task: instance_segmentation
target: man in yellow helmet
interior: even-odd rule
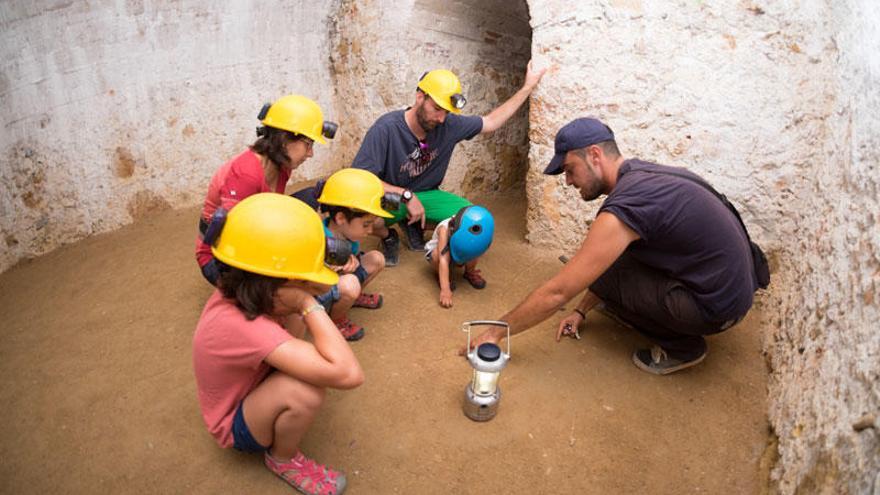
[[[399,237],[390,226],[406,217],[405,227],[411,250],[424,250],[422,231],[426,221],[439,222],[452,216],[463,207],[471,204],[467,199],[438,189],[443,181],[455,145],[462,140],[468,140],[479,134],[491,133],[503,125],[523,104],[542,77],[546,69],[534,70],[529,61],[523,86],[510,98],[485,116],[471,115],[459,115],[466,102],[458,76],[448,70],[433,70],[423,75],[418,84],[413,106],[387,113],[379,118],[368,131],[353,162],[353,167],[365,169],[377,175],[384,183],[385,191],[400,194],[404,203],[392,219],[374,226],[374,234],[382,238],[386,265],[391,266],[398,264]]]

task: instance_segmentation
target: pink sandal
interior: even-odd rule
[[[338,495],[344,492],[347,482],[346,477],[340,472],[326,467],[304,456],[301,452],[297,452],[293,458],[283,463],[276,460],[266,452],[264,457],[266,466],[274,473],[296,489],[307,495]]]
[[[360,307],[368,309],[377,309],[381,307],[383,303],[383,295],[376,293],[368,293],[362,292],[358,297],[353,304],[353,307]]]

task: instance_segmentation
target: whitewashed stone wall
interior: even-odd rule
[[[769,393],[771,436],[767,457],[774,461],[770,481],[781,493],[869,493],[880,488],[880,444],[876,425],[856,432],[852,423],[868,424],[880,409],[880,334],[877,330],[880,275],[878,173],[880,13],[876,1],[688,2],[531,0],[534,57],[552,68],[531,102],[530,163],[527,187],[529,202],[529,240],[547,248],[569,253],[579,245],[598,204],[586,205],[558,179],[539,174],[552,155],[554,131],[574,117],[595,114],[614,128],[623,154],[691,168],[710,180],[739,206],[753,237],[770,252],[774,274],[772,292],[760,298],[766,331],[765,351],[771,376]]]
[[[0,3],[0,117],[4,127],[0,140],[0,271],[22,258],[38,255],[91,234],[114,229],[155,209],[201,202],[211,175],[220,165],[255,139],[256,116],[263,102],[292,91],[314,97],[324,108],[332,108],[326,16],[330,1],[303,2],[264,1],[257,8],[245,2],[155,2],[133,1],[99,2],[27,1],[11,0]],[[325,161],[327,150],[317,150],[313,163]]]

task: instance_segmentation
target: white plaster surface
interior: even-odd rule
[[[0,112],[4,130],[0,139],[0,271],[22,258],[38,255],[87,235],[114,229],[155,209],[201,202],[211,175],[224,162],[255,139],[256,115],[263,103],[290,92],[305,93],[327,109],[332,108],[326,14],[330,1],[304,2],[265,1],[256,6],[241,2],[78,2],[10,0],[0,3]],[[317,150],[314,163],[326,160],[326,150]]]
[[[552,68],[531,101],[528,236],[533,243],[567,253],[577,249],[599,203],[585,204],[558,179],[539,174],[552,156],[555,131],[574,117],[595,115],[614,128],[623,154],[688,167],[707,178],[739,207],[752,235],[770,253],[774,275],[771,291],[758,297],[767,333],[765,347],[770,372],[769,417],[773,432],[768,455],[777,458],[769,475],[773,488],[785,493],[876,493],[880,458],[877,426],[856,432],[851,424],[868,414],[880,415],[880,335],[877,331],[880,276],[878,173],[880,6],[871,1],[687,2],[531,0],[534,58]]]

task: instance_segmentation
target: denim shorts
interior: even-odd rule
[[[336,301],[339,301],[340,297],[338,285],[333,285],[330,290],[316,297],[316,301],[324,307],[327,312],[329,312]]]
[[[232,432],[234,441],[234,449],[244,452],[254,452],[258,453],[268,451],[268,447],[263,446],[257,441],[253,437],[243,417],[243,400],[239,405],[234,416]]]

